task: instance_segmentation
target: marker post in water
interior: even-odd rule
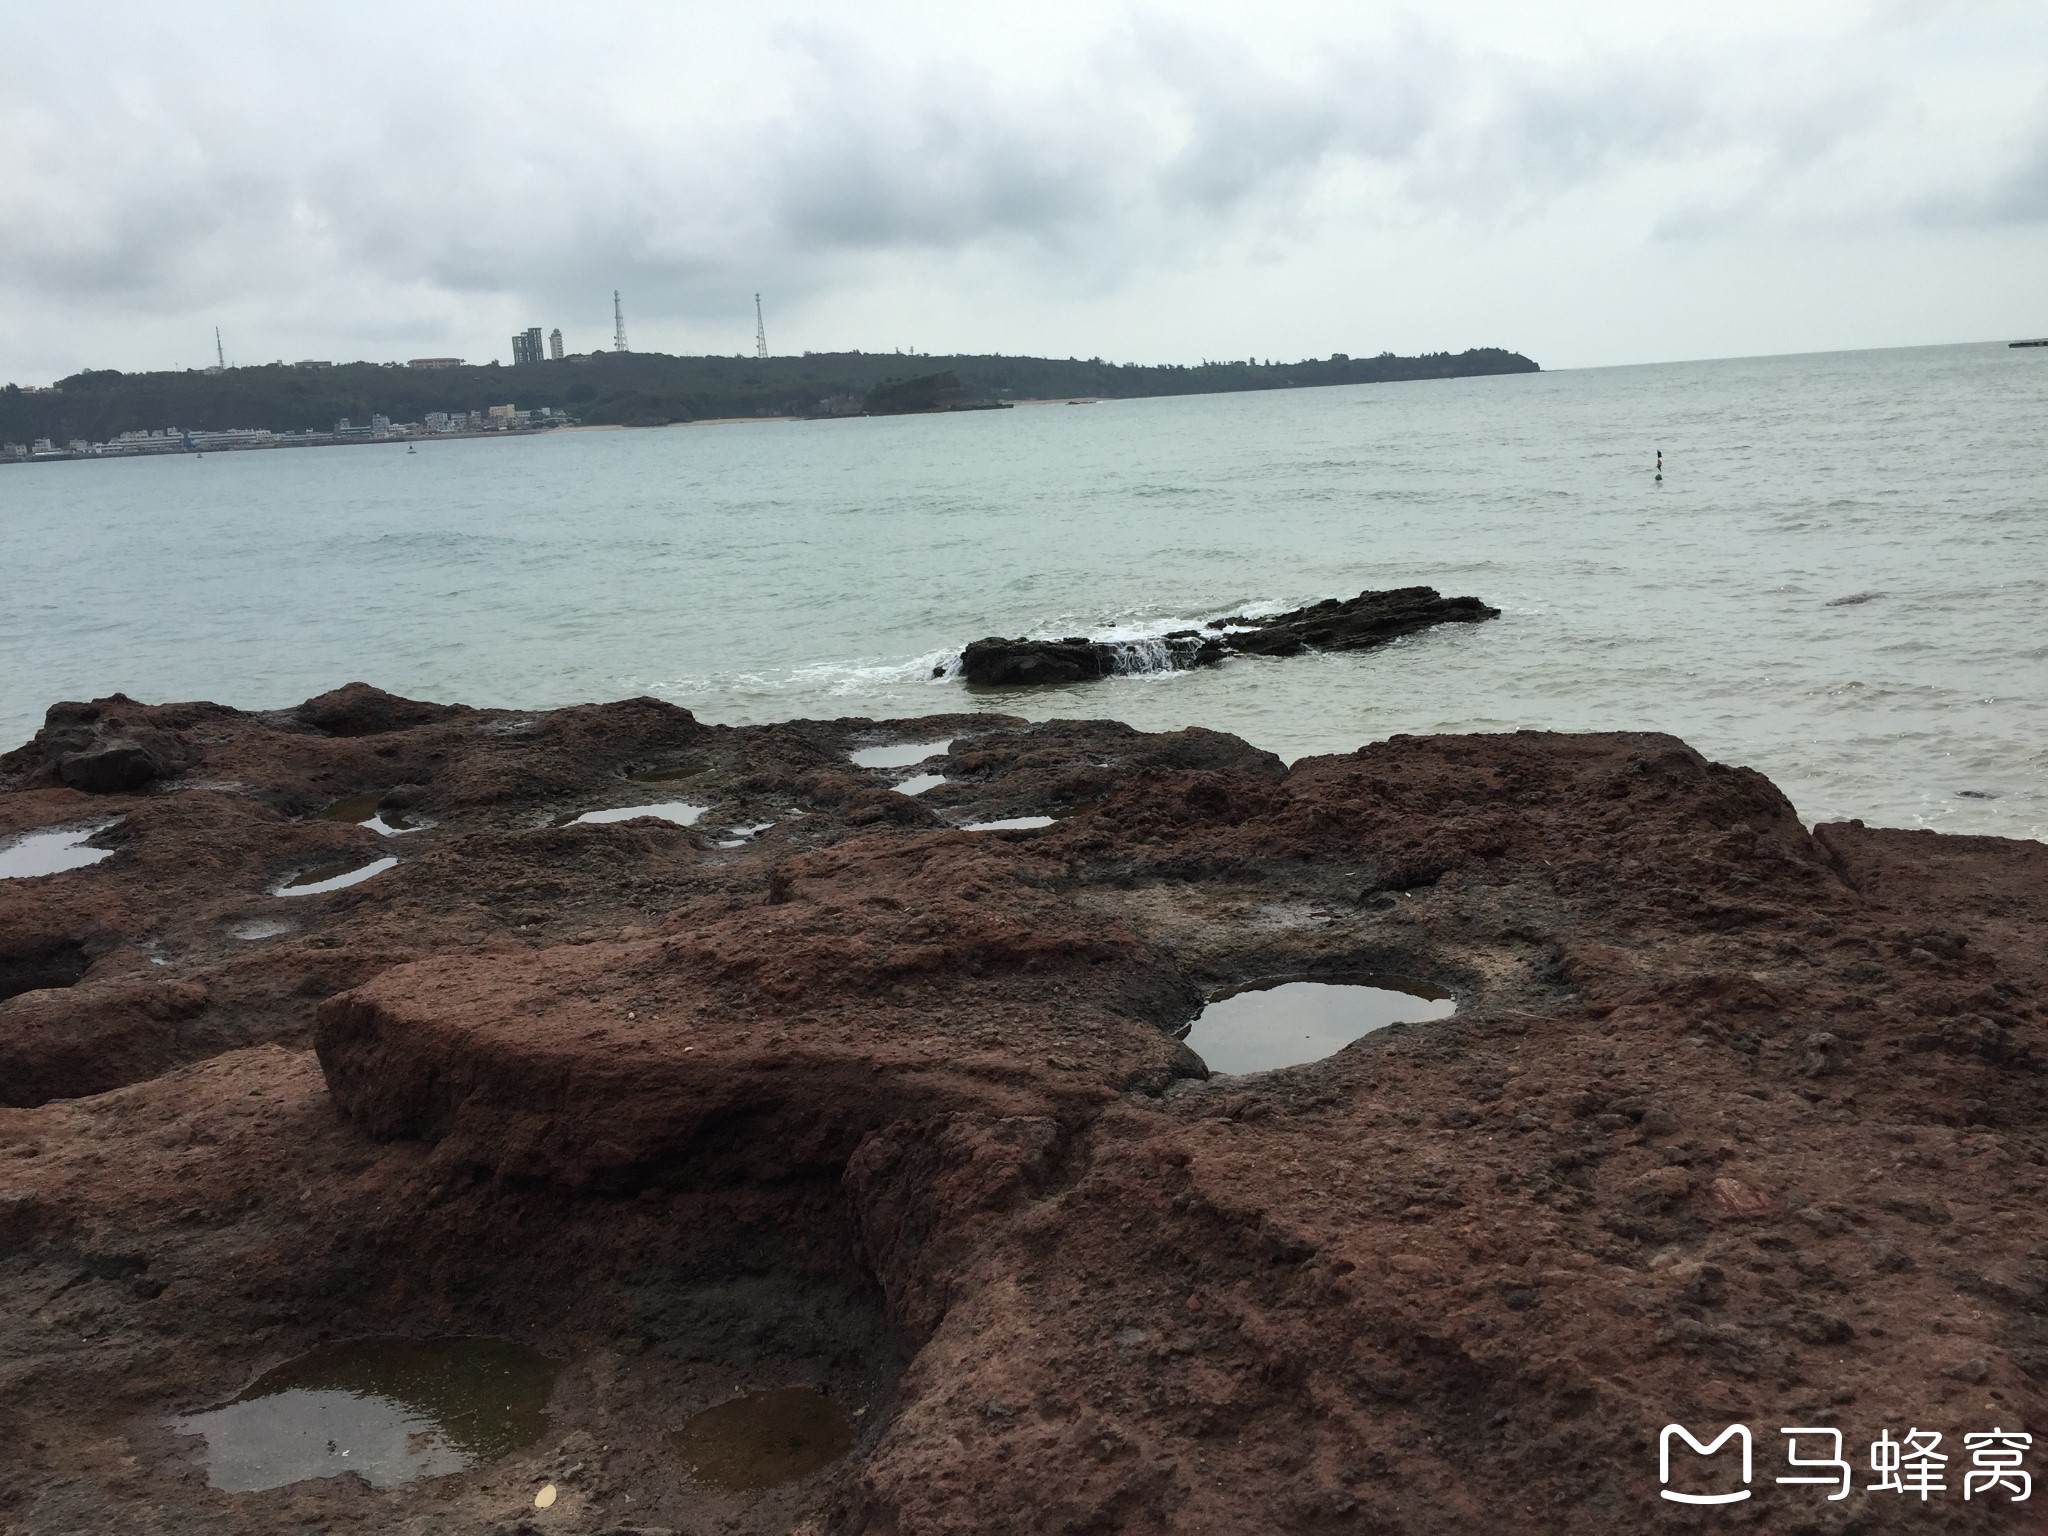
[[[1660,483],[1663,478],[1662,468],[1663,470],[1661,449],[1657,449],[1656,453],[1655,470],[1656,468],[1655,480]]]

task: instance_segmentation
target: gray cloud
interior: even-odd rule
[[[1987,168],[1988,172],[1973,184],[1944,189],[1925,199],[1916,210],[1923,222],[1935,227],[1995,227],[2005,225],[2040,225],[2048,222],[2048,101],[2044,103],[2034,122],[2020,134],[2012,153]]]
[[[765,287],[791,328],[843,346],[944,322],[962,331],[925,344],[1194,356],[1214,351],[1330,350],[1329,315],[1387,327],[1386,345],[1428,343],[1392,332],[1479,314],[1523,292],[1525,271],[1623,259],[1648,290],[1682,281],[1665,248],[1691,242],[1882,241],[1890,230],[2001,227],[2023,241],[2048,217],[2048,125],[2033,91],[2011,92],[2044,28],[2022,7],[1847,6],[1792,25],[1761,12],[1662,31],[1635,8],[1452,5],[1392,18],[1354,8],[1054,10],[1032,14],[784,7],[763,17],[621,5],[595,28],[580,14],[451,3],[429,9],[180,11],[19,7],[4,19],[18,59],[1,111],[0,372],[33,380],[91,362],[143,367],[183,358],[216,317],[272,353],[445,350],[489,357],[510,325],[536,313],[581,315],[581,340],[599,341],[610,287],[626,287],[643,345],[732,346],[751,290]],[[1399,309],[1359,297],[1337,256],[1365,250],[1402,277]],[[1555,339],[1610,278],[1588,277],[1586,291],[1533,312],[1531,331]]]

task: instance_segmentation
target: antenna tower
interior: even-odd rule
[[[768,352],[761,306],[761,295],[757,292],[755,296],[757,315],[756,359],[767,359]]]
[[[225,371],[224,353],[222,346],[219,328],[216,326],[216,340],[217,362],[221,371]]]
[[[615,352],[624,353],[629,350],[624,323],[619,290],[614,290],[615,330],[613,346]]]

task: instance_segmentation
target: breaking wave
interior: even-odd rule
[[[1113,676],[1145,676],[1190,670],[1195,664],[1194,658],[1204,643],[1201,635],[1162,635],[1143,639],[1111,641]]]

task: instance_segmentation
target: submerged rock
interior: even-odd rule
[[[988,638],[968,644],[962,655],[962,678],[971,683],[996,686],[1020,686],[1071,683],[1127,673],[1184,670],[1219,662],[1228,652],[1220,640],[1189,629],[1142,641],[1096,641],[1081,637],[1047,640]]]
[[[1332,599],[1277,615],[1213,620],[1203,629],[1188,629],[1139,640],[1119,641],[1069,637],[1056,640],[990,637],[968,644],[961,656],[961,676],[969,683],[993,686],[1021,686],[1070,683],[1123,674],[1186,670],[1215,664],[1235,654],[1281,656],[1303,652],[1368,649],[1440,623],[1481,621],[1499,616],[1500,611],[1471,596],[1445,598],[1431,587],[1366,591],[1351,599]]]
[[[1269,617],[1212,620],[1209,629],[1230,629],[1224,640],[1229,649],[1240,654],[1289,655],[1308,649],[1322,651],[1367,649],[1441,623],[1482,621],[1498,617],[1501,611],[1472,596],[1444,598],[1433,587],[1417,587],[1363,592],[1348,600],[1328,599],[1308,607]]]

